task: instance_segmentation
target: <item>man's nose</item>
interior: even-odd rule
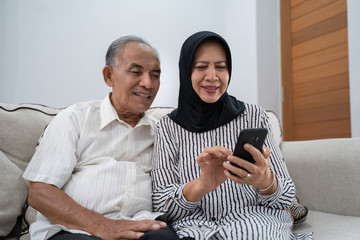
[[[140,85],[144,87],[149,89],[153,88],[153,84],[151,78],[149,74],[143,74],[142,78],[140,82]]]

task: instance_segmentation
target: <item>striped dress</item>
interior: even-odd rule
[[[153,165],[152,173],[153,187],[153,202],[154,210],[164,212],[167,219],[172,223],[175,230],[180,237],[190,237],[198,239],[312,239],[312,234],[294,236],[290,228],[292,224],[290,214],[285,210],[290,206],[295,194],[295,188],[287,170],[284,160],[279,148],[274,140],[266,111],[258,106],[250,104],[245,104],[245,110],[241,115],[227,124],[212,130],[201,133],[190,132],[184,129],[173,121],[167,116],[163,117],[158,123],[156,131],[156,137],[152,161]],[[264,145],[270,147],[272,151],[270,158],[270,166],[278,178],[279,185],[278,189],[274,194],[267,196],[260,195],[251,185],[238,184],[228,179],[214,190],[206,195],[198,202],[187,202],[182,193],[183,188],[186,183],[200,176],[200,169],[197,164],[196,158],[206,146],[212,146],[221,145],[233,151],[238,136],[241,130],[247,128],[258,128],[261,127],[268,128],[269,132]]]

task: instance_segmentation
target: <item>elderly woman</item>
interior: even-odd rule
[[[205,31],[196,33],[189,37],[182,46],[179,63],[180,73],[180,88],[178,108],[160,120],[157,126],[152,173],[154,210],[164,212],[179,236],[184,239],[311,239],[312,234],[294,236],[291,229],[292,221],[288,209],[295,195],[295,187],[290,177],[280,150],[274,140],[266,111],[258,106],[242,102],[227,94],[227,90],[231,73],[231,55],[229,47],[225,40],[217,34]],[[254,164],[232,155],[240,131],[247,128],[267,128],[269,133],[266,138],[264,148],[260,151],[247,143],[244,147],[254,157]],[[235,162],[239,167],[230,164]]]

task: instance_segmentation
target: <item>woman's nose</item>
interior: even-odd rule
[[[216,69],[213,67],[209,67],[206,76],[207,74],[207,79],[211,81],[215,81],[218,80],[217,73]]]

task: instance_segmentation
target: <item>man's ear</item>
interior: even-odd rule
[[[103,68],[102,73],[103,71],[103,77],[105,82],[109,87],[113,87],[113,82],[112,78],[113,70],[111,66],[107,65]]]

